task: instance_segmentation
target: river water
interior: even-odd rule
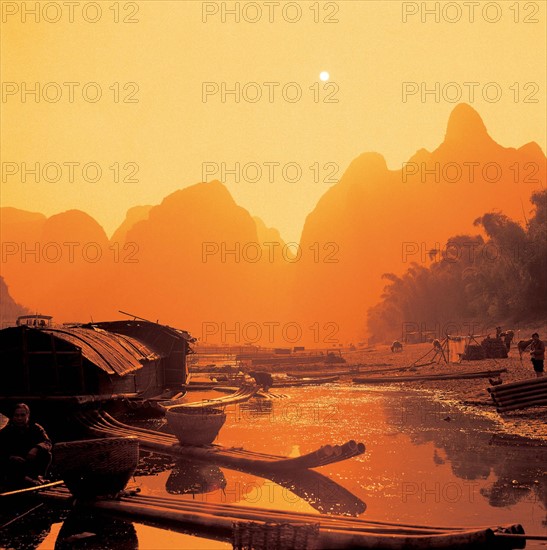
[[[547,447],[503,434],[503,427],[496,415],[465,410],[456,404],[436,401],[432,394],[396,389],[332,384],[327,386],[274,389],[289,396],[283,399],[255,400],[226,408],[228,417],[216,443],[280,455],[295,456],[309,452],[325,444],[340,444],[351,439],[364,442],[367,450],[362,456],[320,468],[308,474],[299,473],[295,478],[264,478],[228,469],[182,462],[173,463],[149,456],[144,462],[157,466],[158,474],[136,477],[143,494],[166,495],[203,502],[226,503],[302,512],[345,514],[384,521],[453,526],[477,526],[522,523],[527,533],[546,535],[547,479]],[[102,521],[101,526],[101,543],[93,547],[93,536],[88,536],[86,548],[137,548],[142,549],[207,548],[231,548],[231,544],[164,530],[136,523]],[[58,518],[49,527],[49,531],[36,536],[34,548],[53,548],[63,524]],[[79,526],[71,531],[93,532],[93,524],[88,528]],[[529,543],[527,548],[544,548],[543,543]],[[192,400],[212,395],[191,393]],[[32,529],[32,522],[28,519],[25,524]]]

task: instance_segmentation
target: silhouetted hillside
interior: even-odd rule
[[[168,195],[159,205],[134,207],[109,241],[100,225],[85,213],[73,210],[49,217],[10,208],[1,209],[2,263],[2,273],[16,300],[64,321],[117,317],[119,309],[187,328],[209,342],[281,344],[329,346],[366,336],[366,311],[380,299],[385,283],[384,272],[400,278],[413,261],[418,274],[432,263],[427,251],[441,247],[452,235],[470,235],[469,239],[494,238],[486,212],[500,212],[523,225],[523,212],[530,211],[530,195],[545,185],[546,157],[534,142],[517,149],[500,147],[488,134],[481,117],[469,105],[458,105],[450,116],[444,141],[432,153],[422,148],[400,170],[390,170],[379,153],[363,153],[350,164],[340,181],[325,193],[305,221],[299,250],[288,249],[277,232],[236,204],[226,187],[218,181],[193,185]],[[295,340],[285,338],[280,329],[293,322],[302,334]],[[536,279],[542,261],[528,264],[531,279]],[[506,301],[507,287],[499,291],[494,301]],[[476,229],[472,224],[477,218],[483,219]]]

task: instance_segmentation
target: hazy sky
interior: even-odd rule
[[[429,8],[439,7],[439,13],[423,14],[420,2],[354,0],[331,2],[208,2],[207,1],[79,2],[72,14],[62,2],[41,2],[40,22],[23,8],[31,9],[36,2],[2,2],[2,205],[51,214],[76,207],[89,213],[111,234],[123,219],[129,206],[159,203],[169,192],[204,180],[223,179],[237,202],[291,241],[298,240],[305,219],[326,189],[336,181],[353,158],[366,151],[381,152],[394,170],[421,148],[433,149],[442,141],[449,113],[458,101],[470,103],[481,114],[492,137],[505,147],[517,147],[534,140],[545,150],[546,90],[546,2],[426,2]],[[39,182],[29,173],[22,182],[23,162],[30,168],[40,162]],[[321,70],[331,73],[328,83],[318,80]],[[422,89],[440,90],[421,98]],[[228,94],[223,98],[221,92],[237,89],[240,95]],[[28,92],[39,84],[39,98]],[[97,165],[103,173],[95,183]],[[410,93],[403,102],[402,86]],[[238,23],[232,13],[238,3]],[[211,169],[205,177],[204,162]]]

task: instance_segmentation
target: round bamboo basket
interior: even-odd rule
[[[53,448],[54,466],[55,470],[62,478],[73,495],[80,498],[89,498],[115,494],[124,489],[137,467],[139,456],[139,446],[137,438],[131,437],[114,437],[58,443]]]
[[[226,419],[226,415],[223,410],[211,407],[195,409],[182,407],[174,407],[167,410],[166,417],[169,426],[181,444],[182,445],[191,445],[195,446],[211,444],[217,436]]]

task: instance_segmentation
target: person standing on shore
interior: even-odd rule
[[[535,332],[532,336],[532,341],[530,345],[531,351],[530,350],[532,364],[537,377],[542,377],[544,372],[545,345],[545,343],[539,339],[539,334]]]
[[[530,355],[532,360],[532,364],[537,377],[543,376],[543,362],[545,359],[545,343],[540,340],[538,332],[534,332],[531,340],[521,340],[518,344],[521,364],[522,362],[522,354],[527,347],[530,346]]]

